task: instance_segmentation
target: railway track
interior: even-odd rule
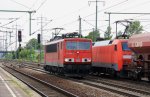
[[[58,87],[43,81],[39,79],[34,77],[18,71],[7,66],[3,67],[2,68],[17,78],[26,84],[38,93],[43,97],[77,97],[77,95],[75,95]]]
[[[148,87],[144,89],[142,88],[143,87],[137,86],[139,87],[135,86],[137,84],[138,86],[139,83],[138,84],[137,82],[134,86],[132,81],[132,83],[127,83],[126,81],[126,83],[121,81],[113,80],[99,78],[99,77],[88,76],[84,79],[91,81],[92,82],[100,83],[111,86],[123,89],[130,91],[136,92],[141,94],[148,95],[150,96],[150,86],[148,89]],[[142,86],[143,84],[140,83]],[[145,84],[147,84],[146,82]]]
[[[140,90],[132,88],[125,87],[121,86],[123,87],[120,86],[119,88],[119,85],[116,85],[112,83],[113,84],[106,82],[100,81],[88,79],[87,78],[78,80],[78,79],[67,78],[67,79],[72,80],[76,82],[77,82],[87,85],[97,88],[101,89],[115,93],[117,93],[118,94],[127,97],[125,96],[130,97],[149,97],[150,95],[150,93],[147,91]]]
[[[150,93],[149,91],[144,90],[136,88],[133,88],[131,85],[131,87],[120,84],[116,81],[116,82],[111,81],[107,79],[105,80],[101,78],[102,79],[95,77],[91,76],[89,77],[84,78],[86,79],[80,80],[67,78],[67,79],[72,80],[76,82],[77,82],[87,85],[97,88],[101,89],[115,93],[125,96],[132,97],[142,97],[140,96],[145,97],[149,97]],[[42,72],[49,73],[42,70],[40,70],[37,66],[37,68],[31,65],[25,65],[26,68],[33,69],[34,67],[34,70],[38,70]]]
[[[77,96],[76,97],[120,97],[120,95],[113,93],[105,91],[104,90],[93,87],[92,87],[89,85],[82,84],[79,82],[69,80],[65,78],[61,78],[55,75],[51,75],[46,72],[43,73],[40,69],[40,71],[38,71],[34,68],[33,70],[31,67],[28,69],[28,65],[26,68],[19,67],[17,64],[17,66],[7,63],[9,64],[8,66],[18,71],[23,72],[28,75],[33,76],[48,83],[50,83],[73,94]],[[75,96],[67,96],[69,97],[73,97]],[[61,95],[60,97],[62,97]]]
[[[116,81],[116,83],[114,83],[114,82],[107,79],[108,80],[103,80],[93,77],[86,77],[84,82],[83,80],[83,83],[95,86],[96,87],[102,88],[106,90],[115,92],[121,94],[132,97],[145,97],[145,96],[149,97],[150,95],[150,88],[148,92],[148,90],[144,90],[131,86],[129,88],[128,84],[126,87],[126,84],[123,85],[118,82],[120,81]]]

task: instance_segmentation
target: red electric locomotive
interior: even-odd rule
[[[45,64],[44,69],[51,72],[55,72],[63,74],[70,76],[83,76],[89,72],[90,70],[92,58],[92,41],[90,39],[78,38],[74,37],[70,38],[67,37],[67,38],[57,40],[48,42],[45,46]]]
[[[128,43],[129,48],[134,52],[133,57],[132,68],[131,66],[132,72],[130,74],[130,76],[134,78],[138,78],[140,81],[142,77],[147,78],[148,78],[150,82],[150,34],[150,33],[144,33],[140,34],[137,34],[130,37]]]
[[[126,68],[131,64],[131,53],[130,49],[129,49],[127,44],[128,40],[126,39],[113,39],[115,40],[110,40],[95,42],[92,48],[92,72],[95,73],[106,73],[114,76],[119,75],[124,77],[127,76],[127,72]]]

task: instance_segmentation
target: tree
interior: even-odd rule
[[[96,41],[96,37],[97,38],[100,36],[99,31],[93,31],[91,32],[85,37],[91,39],[94,41]]]
[[[129,26],[129,28],[127,32],[129,36],[133,35],[134,34],[138,34],[143,32],[140,31],[143,31],[143,25],[142,27],[139,21],[136,21],[132,22]]]
[[[123,32],[120,30],[117,34],[117,36],[121,36]]]
[[[5,59],[12,59],[13,56],[12,53],[8,53],[4,55],[5,57]]]
[[[111,28],[112,27],[108,26],[106,32],[104,33],[104,37],[107,41],[108,38],[108,40],[112,38],[111,32]]]
[[[37,39],[34,38],[30,40],[29,41],[26,45],[27,50],[28,49],[33,49],[31,48],[38,49],[39,49],[40,45],[37,40]],[[41,47],[42,47],[42,46],[41,45]]]

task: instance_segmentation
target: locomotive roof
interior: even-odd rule
[[[107,45],[112,41],[110,40],[104,40],[106,41],[101,41],[95,42],[93,46],[103,46]]]
[[[121,41],[122,42],[127,42],[127,39],[115,39],[113,40],[108,40],[100,41],[93,43],[94,45],[92,46],[104,46],[112,44],[116,44]]]
[[[57,43],[62,41],[73,40],[84,40],[91,41],[91,39],[81,38],[64,38],[66,39],[61,39],[53,41],[50,41],[45,44],[46,45]]]
[[[129,42],[145,42],[143,41],[147,42],[145,41],[150,41],[150,33],[142,33],[140,34],[136,34],[132,36],[129,38]]]

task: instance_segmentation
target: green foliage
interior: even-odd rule
[[[5,59],[12,59],[13,56],[12,53],[9,53],[5,54]]]
[[[134,34],[138,34],[143,32],[140,31],[143,31],[143,25],[142,27],[139,21],[136,21],[132,22],[129,26],[129,28],[127,32],[129,36],[133,35]]]
[[[21,52],[19,54],[19,58],[22,59],[32,61],[38,62],[38,57],[37,57],[39,54],[39,52],[34,50],[33,48],[31,49],[23,48],[25,49],[21,50]],[[42,58],[41,57],[41,59],[42,59]]]
[[[34,38],[30,40],[29,41],[26,45],[26,48],[29,49],[34,48],[35,49],[39,49],[40,48],[40,44],[38,43],[37,39]],[[41,46],[42,48],[42,45]]]
[[[23,49],[22,46],[19,50],[19,46],[16,52],[13,52],[5,55],[5,58],[8,59],[16,59],[29,61],[33,61],[38,62],[39,58],[38,56],[40,55],[39,48],[40,50],[40,45],[41,47],[41,49],[43,49],[43,46],[38,44],[37,39],[33,39],[29,40],[29,41]],[[44,54],[43,50],[41,50],[41,61],[42,63],[44,58]]]
[[[121,36],[123,34],[120,30],[117,34],[117,36]]]
[[[112,38],[111,31],[111,27],[108,26],[107,29],[104,34],[104,38],[107,40],[108,40]]]
[[[99,31],[92,31],[94,32],[90,32],[89,35],[88,35],[84,38],[88,38],[94,40],[92,41],[96,41],[96,37],[97,38],[100,36]]]

